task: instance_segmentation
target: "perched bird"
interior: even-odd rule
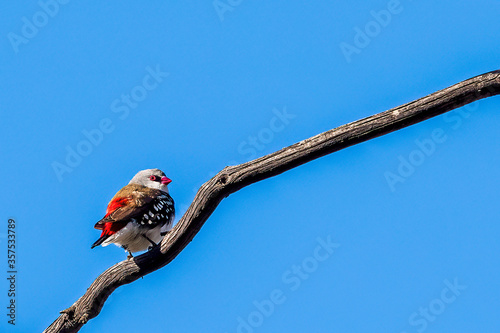
[[[160,169],[147,169],[137,173],[128,184],[115,194],[109,203],[104,217],[93,226],[102,231],[100,238],[93,244],[91,248],[101,245],[106,246],[113,243],[129,252],[128,258],[132,258],[132,252],[142,251],[157,245],[165,234],[172,228],[175,213],[173,200],[168,192],[168,184],[172,182]]]

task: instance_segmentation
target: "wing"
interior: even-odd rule
[[[138,185],[127,185],[115,195],[109,204],[104,218],[97,222],[94,227],[104,231],[113,233],[121,229],[129,222],[133,221],[143,226],[154,228],[159,224],[163,225],[172,223],[174,216],[174,202],[168,193]]]
[[[149,228],[154,228],[158,226],[171,225],[173,222],[175,212],[174,209],[174,202],[168,193],[160,191],[160,193],[153,199],[141,207],[132,218],[135,222],[142,226]]]

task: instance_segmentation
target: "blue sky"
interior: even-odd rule
[[[4,3],[0,23],[1,172],[3,181],[0,239],[1,253],[6,253],[7,219],[14,218],[17,226],[17,326],[8,325],[3,313],[0,331],[40,332],[80,296],[100,273],[127,255],[115,246],[89,249],[100,233],[92,225],[103,216],[107,202],[139,169],[160,168],[174,181],[169,187],[180,217],[193,198],[196,189],[226,165],[245,162],[337,126],[389,109],[476,75],[498,69],[500,1],[378,1],[318,3],[221,0],[217,2],[86,3],[41,1]],[[248,187],[226,198],[187,248],[170,265],[114,292],[99,316],[85,325],[81,332],[391,332],[498,332],[500,253],[498,217],[500,99],[495,97],[336,153]],[[0,284],[1,306],[6,313],[8,284],[5,276]],[[2,275],[7,276],[4,256]]]

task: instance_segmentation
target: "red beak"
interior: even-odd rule
[[[161,183],[165,185],[167,185],[171,183],[172,181],[172,180],[165,176],[161,178]]]

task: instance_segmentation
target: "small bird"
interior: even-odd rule
[[[132,252],[142,251],[158,245],[162,238],[172,227],[175,214],[174,202],[168,191],[168,185],[172,182],[160,169],[147,169],[137,173],[126,186],[116,193],[109,203],[104,217],[95,224],[94,228],[102,231],[100,238],[94,243],[91,248],[101,245],[106,246],[113,243],[129,252],[128,258],[132,258]]]

